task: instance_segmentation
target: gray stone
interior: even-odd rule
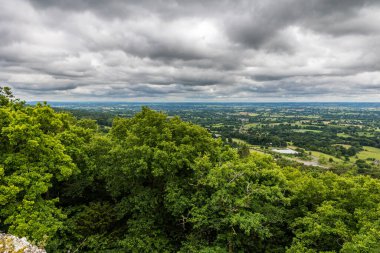
[[[35,246],[29,243],[25,237],[21,238],[8,234],[0,233],[0,252],[3,253],[46,253],[46,251]]]

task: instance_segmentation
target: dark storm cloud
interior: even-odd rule
[[[233,40],[249,47],[256,48],[265,47],[270,50],[276,49],[287,51],[293,50],[286,37],[279,38],[281,31],[289,26],[294,26],[296,25],[320,32],[336,36],[351,34],[362,34],[371,33],[375,30],[379,31],[376,22],[371,24],[371,20],[367,22],[360,20],[354,21],[358,16],[363,15],[362,11],[366,8],[372,8],[380,3],[379,1],[373,0],[349,0],[345,1],[337,0],[312,0],[308,1],[296,0],[285,0],[283,1],[262,1],[261,4],[252,1],[251,4],[247,4],[247,9],[242,13],[237,13],[229,18],[225,21],[227,32]],[[277,46],[273,47],[273,41],[277,41]]]
[[[10,1],[0,0],[0,80],[14,88],[16,93],[26,99],[109,99],[202,100],[293,100],[379,100],[380,70],[380,2],[373,0],[295,0],[185,1],[176,0],[162,1],[145,0],[135,1],[109,0],[18,0]]]
[[[79,85],[67,83],[69,84],[58,84],[50,85],[45,85],[43,89],[44,92],[58,91],[75,89]],[[19,83],[14,83],[13,85],[16,89],[20,89],[30,91],[40,91],[41,89],[41,88],[40,84],[35,84],[27,83],[29,84]]]

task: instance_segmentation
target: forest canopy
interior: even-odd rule
[[[115,118],[108,134],[101,131],[95,121],[88,119],[78,119],[67,113],[54,111],[47,103],[30,106],[14,98],[9,88],[0,88],[0,230],[28,239],[52,252],[311,252],[380,252],[380,183],[378,179],[356,174],[355,169],[339,175],[329,171],[306,169],[278,165],[270,155],[250,154],[241,156],[238,151],[215,138],[204,128],[144,107],[139,113],[130,118]]]

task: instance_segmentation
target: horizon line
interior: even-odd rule
[[[45,103],[43,102],[50,103],[221,103],[219,104],[226,103],[235,103],[239,104],[250,103],[380,103],[380,101],[224,101],[170,101],[107,101],[109,100],[103,101],[80,101],[82,100],[70,101],[48,100],[30,100],[32,101],[25,100],[26,103]]]

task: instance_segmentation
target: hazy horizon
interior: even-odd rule
[[[78,100],[74,101],[67,101],[37,100],[32,101],[26,101],[27,104],[43,103],[43,102],[59,104],[59,103],[68,104],[84,104],[88,103],[97,104],[379,104],[380,106],[380,102],[374,101],[274,101],[276,102],[270,101],[248,101],[244,102],[240,101],[82,101]]]
[[[137,1],[41,0],[0,0],[2,7],[0,11],[0,86],[11,86],[16,96],[28,101],[93,101],[160,102],[368,102],[380,102],[380,1],[370,0],[316,0],[214,1],[168,1],[160,2],[148,0]]]

